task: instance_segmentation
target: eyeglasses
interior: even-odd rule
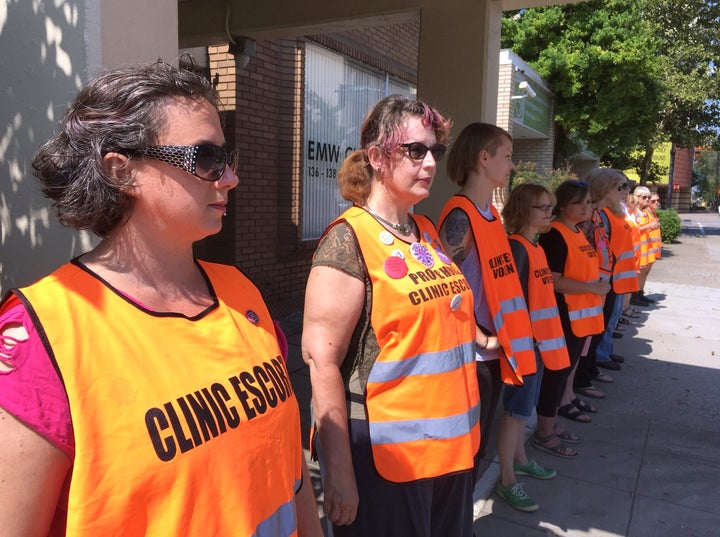
[[[535,209],[541,210],[542,212],[546,212],[551,211],[556,207],[553,205],[546,204],[542,205],[532,205],[531,207]]]
[[[163,145],[147,147],[141,150],[141,154],[148,158],[158,160],[185,171],[205,181],[215,182],[221,179],[227,166],[235,173],[238,162],[238,149],[231,150],[212,144],[202,144],[191,146],[183,146]]]
[[[628,183],[623,183],[617,186],[617,191],[628,190],[629,187]]]
[[[644,195],[643,196],[639,196],[641,200],[642,199],[649,199],[650,197],[651,196]]]
[[[439,161],[443,159],[447,149],[446,145],[439,144],[435,144],[431,148],[420,142],[412,142],[408,143],[399,144],[399,146],[407,149],[408,157],[413,160],[422,160],[425,158],[428,151],[431,153],[435,161]]]
[[[658,203],[661,201],[658,199],[651,199],[650,202],[653,203]]]

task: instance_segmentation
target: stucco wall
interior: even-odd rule
[[[59,265],[66,259],[83,251],[90,245],[89,236],[59,227],[32,174],[30,162],[37,148],[50,137],[54,127],[67,108],[67,103],[81,85],[86,71],[85,36],[85,2],[68,0],[58,4],[54,2],[32,2],[25,0],[0,0],[0,50],[4,51],[0,66],[0,86],[2,93],[0,108],[0,226],[0,286],[3,292],[10,287],[27,284]]]
[[[0,294],[12,287],[28,284],[75,256],[87,251],[98,240],[89,233],[69,230],[58,224],[48,201],[41,194],[38,181],[33,177],[30,162],[38,147],[49,138],[77,92],[89,78],[103,68],[161,58],[169,62],[177,61],[177,0],[123,0],[65,0],[58,2],[32,0],[0,0],[0,93]]]

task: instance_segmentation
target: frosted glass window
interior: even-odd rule
[[[327,225],[351,205],[340,196],[337,184],[337,171],[346,155],[359,147],[361,123],[369,109],[380,99],[390,94],[399,94],[409,98],[415,98],[416,90],[412,85],[393,78],[383,72],[369,68],[316,45],[306,44],[305,74],[304,158],[303,181],[303,213],[302,224],[303,240],[318,239]]]

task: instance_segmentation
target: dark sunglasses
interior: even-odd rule
[[[642,195],[638,197],[640,197],[640,199],[648,199],[651,197],[646,195]]]
[[[629,187],[628,183],[623,183],[617,186],[617,191],[628,190]]]
[[[158,160],[185,171],[205,181],[215,182],[221,179],[227,166],[235,173],[238,162],[238,149],[231,150],[212,144],[202,144],[191,146],[183,146],[163,145],[146,147],[139,152],[144,156],[151,159]]]
[[[428,152],[429,151],[432,155],[435,161],[439,161],[443,159],[447,149],[446,145],[436,144],[431,147],[429,147],[419,142],[412,142],[410,143],[399,144],[400,147],[406,148],[409,158],[413,160],[423,160]]]

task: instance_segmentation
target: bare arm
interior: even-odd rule
[[[465,212],[459,209],[453,209],[444,221],[439,232],[440,238],[444,249],[458,266],[464,261],[472,239],[472,235],[469,218]]]
[[[4,410],[0,408],[0,495],[3,499],[0,503],[0,526],[3,534],[24,537],[47,536],[57,507],[58,499],[71,464],[70,460],[63,452]]]
[[[611,285],[608,280],[602,280],[595,282],[585,282],[563,277],[560,273],[552,272],[553,284],[555,292],[565,294],[580,294],[589,293],[604,296],[610,291]]]
[[[306,290],[302,340],[302,356],[309,367],[313,393],[313,408],[321,444],[326,473],[324,485],[324,510],[330,521],[337,525],[349,524],[355,519],[359,500],[351,455],[347,422],[345,391],[340,369],[365,302],[365,282],[336,269],[324,266],[314,266],[310,272]]]

